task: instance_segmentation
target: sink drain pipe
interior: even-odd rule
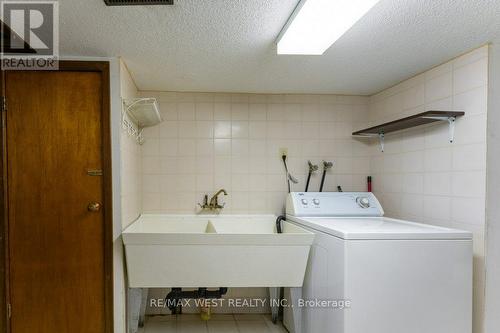
[[[280,307],[279,305],[276,305],[276,301],[280,301],[281,299],[282,292],[282,288],[278,287],[271,287],[273,288],[269,288],[270,292],[271,304],[272,322],[275,324],[277,323],[279,315]],[[286,221],[286,217],[283,215],[281,215],[277,217],[276,222],[276,232],[280,235],[283,231],[282,225],[282,221]]]
[[[172,288],[165,298],[166,303],[172,314],[182,314],[182,299],[219,299],[228,292],[228,288],[221,287],[217,290],[207,290],[207,288],[198,288],[198,290],[188,291],[183,291],[182,288]]]

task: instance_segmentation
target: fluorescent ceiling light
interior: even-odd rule
[[[380,0],[301,0],[278,38],[277,54],[285,54],[321,55],[375,5]]]

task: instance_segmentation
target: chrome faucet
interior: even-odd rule
[[[208,201],[208,197],[206,194],[204,197],[204,202],[202,206],[202,204],[198,204],[202,209],[215,210],[224,208],[225,204],[220,205],[218,202],[218,196],[222,193],[227,196],[227,192],[225,189],[221,189],[215,193],[211,198],[209,202]]]

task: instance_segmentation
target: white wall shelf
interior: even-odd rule
[[[158,125],[162,120],[156,98],[135,98],[133,99],[123,100],[122,125],[123,129],[126,130],[129,135],[134,137],[139,144],[143,144],[144,140],[142,134],[143,128]]]

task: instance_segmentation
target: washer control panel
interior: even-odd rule
[[[286,214],[296,216],[324,217],[345,216],[383,216],[384,212],[379,202],[372,192],[293,192],[288,195],[286,206]]]

